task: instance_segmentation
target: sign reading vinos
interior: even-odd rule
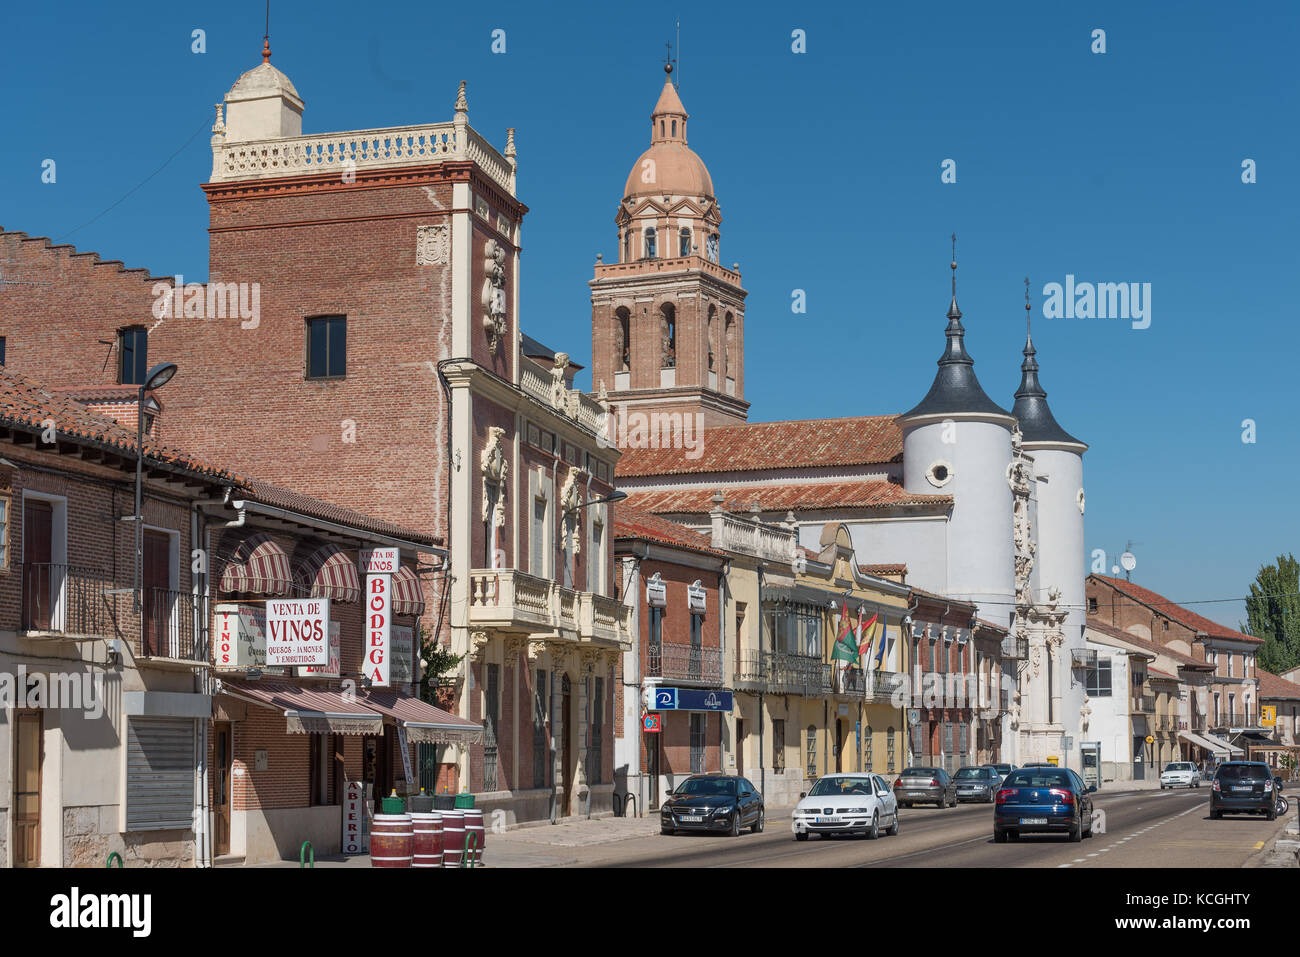
[[[329,665],[330,600],[323,598],[289,599],[272,599],[266,601],[267,641],[266,661],[268,665]]]

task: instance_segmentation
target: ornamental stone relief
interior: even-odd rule
[[[483,326],[488,337],[489,349],[495,352],[507,328],[507,311],[505,286],[506,272],[506,249],[494,239],[488,239],[484,247],[484,278],[481,296],[481,303],[484,311],[483,318]]]
[[[420,266],[433,265],[444,265],[449,263],[449,229],[445,224],[417,226],[416,264]]]
[[[503,439],[505,431],[502,427],[493,426],[488,428],[488,441],[481,455],[481,469],[483,476],[482,521],[487,522],[491,516],[493,528],[504,528],[506,515],[506,478],[508,474],[508,463],[505,458]]]

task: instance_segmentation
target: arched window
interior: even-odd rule
[[[676,138],[677,132],[677,124],[675,119],[671,121],[671,135]]]
[[[645,258],[653,259],[657,257],[656,246],[656,231],[654,227],[647,227],[645,230]]]
[[[631,228],[625,228],[623,235],[622,254],[621,261],[626,262],[630,261],[631,257],[631,244],[633,232]]]
[[[691,253],[691,232],[689,228],[681,228],[679,235],[679,257],[688,257]]]
[[[625,307],[619,307],[615,313],[615,370],[627,373],[630,369],[630,311]]]
[[[710,305],[708,313],[707,323],[708,351],[708,371],[715,371],[717,343],[717,325],[716,306]]]
[[[887,773],[893,773],[896,769],[896,734],[894,726],[890,726],[887,730],[887,736],[886,740],[887,750]]]
[[[663,136],[665,131],[665,125],[663,120],[661,120],[660,125],[660,136]]]
[[[863,730],[863,760],[862,771],[873,771],[873,733],[871,725],[867,725]]]
[[[670,304],[665,303],[660,310],[661,360],[661,368],[675,368],[676,363],[675,342],[675,308]]]

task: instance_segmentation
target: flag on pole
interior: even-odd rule
[[[877,671],[881,668],[886,645],[886,629],[882,621],[875,660],[875,667]]]
[[[854,640],[853,628],[847,612],[847,602],[842,606],[840,631],[832,650],[831,660],[836,661],[843,661],[851,664],[857,662],[859,657],[857,644]]]
[[[859,629],[859,641],[858,650],[860,656],[869,655],[873,637],[872,633],[879,614],[873,614],[872,618],[864,624],[860,624]],[[860,619],[862,613],[860,609]]]

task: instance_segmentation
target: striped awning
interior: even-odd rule
[[[451,744],[483,744],[485,735],[483,726],[438,708],[420,699],[383,689],[369,689],[358,695],[359,703],[392,719],[406,728],[409,740],[420,743]]]
[[[392,580],[393,602],[394,614],[419,616],[424,613],[425,603],[419,581],[410,567],[402,564]]]
[[[356,560],[334,545],[326,544],[316,549],[299,567],[299,578],[310,590],[311,598],[327,598],[340,602],[355,603],[361,600],[361,589]]]
[[[220,588],[225,593],[245,593],[275,596],[290,595],[294,585],[288,557],[280,546],[264,534],[253,534],[238,545],[230,562],[222,574]]]
[[[259,706],[282,712],[286,721],[287,731],[292,733],[382,734],[382,717],[377,711],[358,704],[356,697],[342,692],[294,685],[284,682],[263,680],[253,684],[244,684],[223,680],[220,692]]]

